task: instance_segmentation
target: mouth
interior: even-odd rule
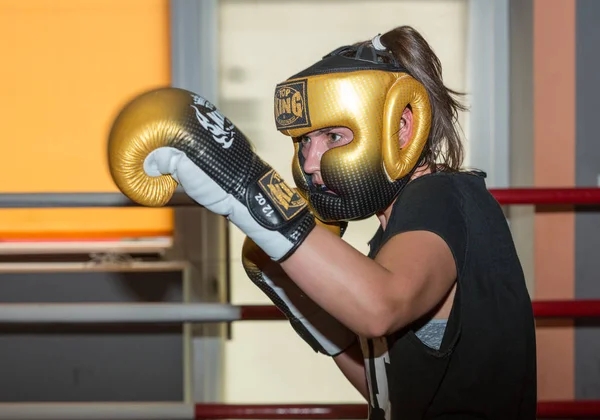
[[[325,193],[333,195],[337,195],[336,193],[331,190],[324,184],[313,184],[311,190],[315,193]]]

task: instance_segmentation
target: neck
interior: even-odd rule
[[[392,209],[397,199],[396,197],[388,207],[381,212],[376,214],[384,231],[386,229],[389,218],[391,214]],[[424,175],[429,174],[432,172],[429,166],[422,166],[417,168],[407,184],[411,182],[415,179]]]

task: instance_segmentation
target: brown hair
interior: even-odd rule
[[[411,76],[423,84],[429,95],[432,111],[431,131],[423,153],[422,165],[427,165],[432,171],[439,170],[456,171],[460,170],[464,156],[464,148],[457,127],[458,112],[468,109],[455,98],[464,95],[448,88],[443,83],[441,62],[428,43],[419,32],[409,26],[400,26],[382,35],[380,39],[383,45],[388,48],[399,63],[408,70]]]

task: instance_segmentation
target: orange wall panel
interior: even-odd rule
[[[0,37],[3,41],[0,77],[2,135],[0,139],[4,162],[0,166],[1,192],[106,192],[117,191],[107,170],[106,141],[111,123],[124,103],[143,90],[170,84],[170,46],[168,0],[3,0],[0,4]],[[54,235],[59,233],[81,235],[105,232],[170,232],[172,228],[172,211],[168,209],[135,209],[0,210],[0,235],[9,236],[24,234]]]
[[[534,187],[575,187],[575,0],[534,0]],[[575,279],[574,258],[575,223],[573,209],[568,207],[547,212],[541,210],[537,211],[535,217],[535,299],[573,299]],[[538,360],[538,397],[543,400],[574,399],[574,331],[571,320],[559,323],[538,322],[537,336]]]

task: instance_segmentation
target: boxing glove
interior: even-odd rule
[[[248,237],[246,237],[242,249],[242,260],[243,266],[248,276],[269,298],[284,314],[297,334],[317,352],[331,356],[335,356],[341,353],[356,341],[356,334],[354,333],[310,299],[287,275],[281,268],[279,263],[275,262]],[[324,224],[317,219],[317,223],[322,225],[341,237],[346,225],[330,224]]]
[[[280,262],[291,255],[315,226],[315,218],[309,211],[306,203],[293,188],[287,185],[277,172],[256,155],[251,144],[244,134],[211,103],[200,96],[183,89],[167,87],[146,92],[136,97],[122,109],[113,123],[108,140],[109,169],[115,183],[122,193],[137,203],[147,206],[161,206],[168,203],[178,184],[189,197],[212,212],[225,216],[259,246],[272,259]]]

